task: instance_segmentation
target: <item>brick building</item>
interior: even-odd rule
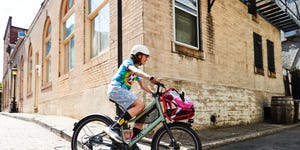
[[[20,112],[33,113],[63,115],[79,118],[91,113],[104,113],[114,115],[114,105],[109,102],[106,96],[107,87],[113,74],[117,70],[118,62],[129,57],[129,51],[134,44],[144,44],[149,47],[151,56],[144,70],[161,78],[165,84],[184,91],[194,100],[196,108],[195,126],[228,125],[244,124],[263,121],[263,106],[270,106],[271,96],[284,94],[282,73],[280,29],[288,30],[286,26],[278,27],[268,21],[260,14],[253,13],[250,1],[231,0],[227,1],[173,0],[158,1],[142,0],[122,0],[122,14],[118,8],[120,1],[102,0],[59,0],[53,1],[45,0],[23,40],[17,43],[15,53],[11,59],[17,62],[17,81],[16,96]],[[150,96],[140,92],[135,85],[133,90],[146,100],[150,100]]]
[[[4,46],[3,53],[4,51],[3,60],[3,82],[2,87],[3,89],[1,94],[2,94],[1,106],[2,110],[6,108],[10,108],[10,106],[13,96],[13,82],[12,75],[10,70],[17,65],[17,62],[14,62],[12,58],[14,58],[14,54],[16,53],[16,43],[22,41],[21,38],[24,33],[26,33],[27,29],[22,28],[18,27],[12,25],[12,17],[9,17],[5,31],[5,34],[3,38],[4,42]]]

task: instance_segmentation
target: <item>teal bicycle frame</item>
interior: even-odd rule
[[[136,143],[139,141],[147,134],[151,131],[158,125],[162,122],[164,124],[166,124],[166,120],[164,116],[163,112],[159,98],[159,94],[156,94],[155,98],[154,96],[154,101],[147,105],[145,109],[138,115],[134,118],[128,121],[127,123],[132,123],[136,121],[145,115],[149,112],[154,108],[155,110],[155,106],[158,111],[158,117],[151,123],[145,128],[137,135],[130,141],[126,141],[123,133],[124,131],[123,132],[124,127],[122,125],[121,130],[123,138],[123,141],[130,147],[131,147]],[[171,133],[169,132],[168,132],[169,134]],[[157,93],[159,93],[158,91]],[[159,91],[159,88],[158,89]],[[172,138],[172,135],[171,136]]]
[[[155,149],[162,146],[168,148],[172,147],[178,149],[181,147],[177,140],[175,140],[174,136],[170,130],[182,130],[191,136],[197,149],[197,150],[201,150],[201,142],[196,132],[189,128],[193,120],[189,118],[188,122],[177,122],[177,121],[169,123],[165,117],[164,111],[160,99],[161,94],[160,88],[166,89],[163,84],[157,83],[157,91],[154,95],[154,100],[146,106],[144,110],[138,115],[134,118],[130,120],[122,126],[120,130],[123,143],[119,143],[112,140],[108,140],[108,137],[103,137],[106,136],[105,132],[100,132],[102,128],[112,125],[115,121],[108,116],[99,114],[91,115],[85,117],[78,122],[74,124],[72,140],[72,148],[76,149],[81,146],[84,147],[91,148],[95,145],[101,145],[113,148],[132,148],[138,142],[155,128],[162,122],[162,127],[158,128],[158,132],[154,133],[154,137],[158,139],[153,140],[154,143],[151,142],[151,147]],[[128,134],[127,134],[128,124],[131,124],[135,122],[139,122],[143,123],[144,118],[146,122],[148,115],[154,115],[151,113],[156,110],[154,119],[150,116],[151,119],[144,124],[148,124],[140,133],[130,140],[126,138]],[[97,121],[102,124],[104,123],[104,126],[100,124],[96,133],[94,135],[92,130],[89,130],[89,126],[87,124],[91,123],[92,128],[97,126],[97,123],[92,124]],[[116,110],[117,116],[123,115],[124,110],[117,103],[116,105]],[[167,134],[166,138],[170,138],[166,144],[163,140],[161,143],[161,136],[163,136]],[[91,134],[85,133],[85,126]],[[78,134],[83,133],[83,136],[80,138]],[[82,141],[82,138],[88,139],[86,141]],[[107,140],[103,140],[103,138],[107,138]]]

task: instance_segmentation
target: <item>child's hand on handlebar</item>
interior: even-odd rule
[[[148,79],[154,84],[155,84],[159,83],[159,79],[155,77],[152,76]]]
[[[157,89],[155,93],[153,92],[152,91],[152,96],[155,97],[161,95],[160,90],[161,88],[165,88],[164,84],[163,84],[160,82],[156,82],[155,84],[157,85]]]

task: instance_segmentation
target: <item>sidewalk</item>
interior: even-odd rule
[[[300,125],[299,121],[298,123],[289,125],[282,125],[266,123],[261,123],[241,126],[237,126],[220,128],[207,129],[199,131],[198,133],[202,142],[203,149],[210,149],[231,143],[253,138],[274,133],[279,132],[286,129],[293,128]],[[3,115],[23,120],[34,122],[46,128],[67,140],[67,141],[71,141],[73,131],[72,131],[74,123],[78,121],[74,119],[62,116],[51,116],[35,114],[17,113],[12,113],[0,112],[0,115]]]
[[[33,122],[38,124],[43,127],[50,130],[50,131],[67,140],[67,141],[71,141],[71,136],[72,138],[73,131],[72,131],[74,123],[78,121],[77,120],[70,118],[62,116],[58,116],[42,115],[36,114],[18,113],[14,113],[0,112],[0,115],[8,116],[14,118]]]

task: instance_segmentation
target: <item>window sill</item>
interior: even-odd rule
[[[200,50],[195,49],[182,45],[175,43],[171,45],[173,45],[173,49],[172,47],[174,53],[179,53],[177,54],[185,55],[187,56],[192,57],[203,60],[205,59],[204,56],[204,52]]]
[[[264,76],[264,69],[263,68],[259,68],[255,67],[255,71],[254,69],[255,74],[261,75]]]
[[[270,78],[276,78],[276,72],[270,72],[269,70],[268,75]]]
[[[106,50],[105,50],[99,53],[100,54],[96,56],[88,59],[88,61],[86,61],[83,67],[84,67],[84,70],[89,69],[91,67],[97,66],[98,65],[105,61],[109,61],[110,57],[109,49],[108,49]]]
[[[65,74],[64,74],[59,77],[59,81],[61,82],[66,80],[69,79],[69,74],[67,73]]]
[[[46,82],[48,83],[43,83],[41,89],[43,92],[46,91],[48,91],[52,89],[52,82]]]
[[[28,91],[27,98],[28,98],[32,97],[33,93],[31,90],[29,93]]]

